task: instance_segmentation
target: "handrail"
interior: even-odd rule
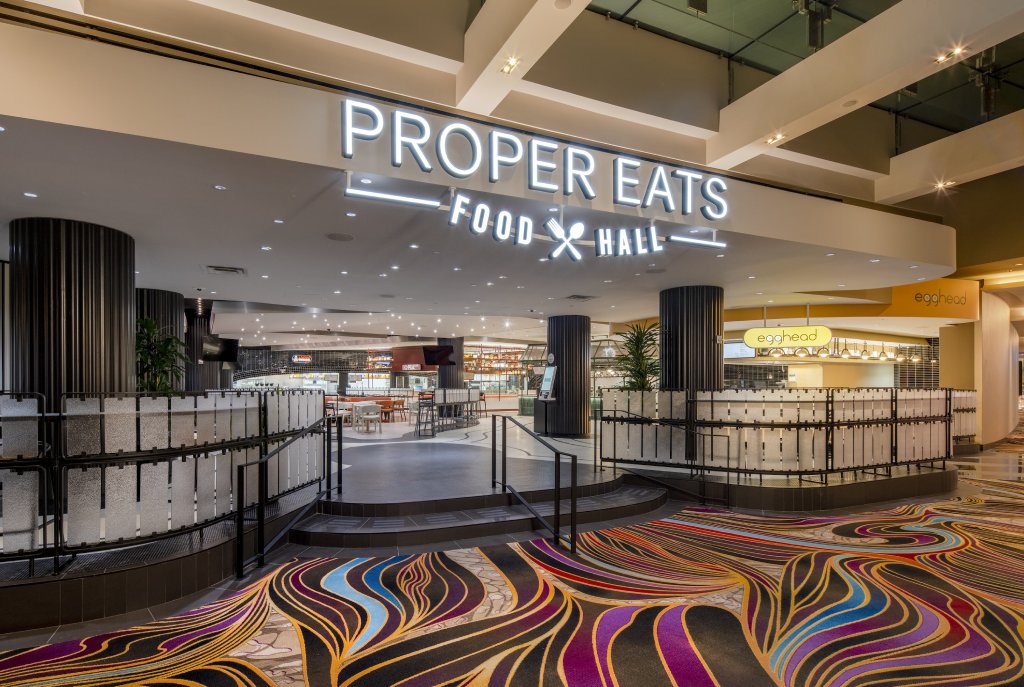
[[[578,461],[577,456],[557,449],[535,432],[513,417],[502,414],[501,480],[497,480],[497,437],[498,415],[492,415],[492,486],[501,485],[503,491],[509,492],[527,508],[541,524],[546,529],[553,535],[553,543],[557,546],[561,543],[567,543],[571,553],[575,554],[577,547],[578,494],[577,473]],[[553,523],[549,524],[530,503],[514,488],[507,482],[507,424],[510,421],[554,453],[554,476]],[[569,457],[571,465],[570,486],[570,535],[567,540],[561,533],[561,464],[563,455]]]

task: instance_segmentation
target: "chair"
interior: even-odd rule
[[[396,421],[400,415],[402,420],[407,419],[407,411],[405,403],[405,399],[395,399],[393,402],[393,411]]]
[[[360,403],[354,406],[354,411],[353,424],[357,427],[364,426],[366,431],[370,432],[370,425],[376,423],[379,432],[382,431],[381,418],[381,406],[373,403],[365,404]]]

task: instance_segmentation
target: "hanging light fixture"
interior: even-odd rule
[[[780,358],[783,354],[783,353],[782,349],[776,348],[775,348],[770,351],[770,355],[775,358]]]
[[[802,347],[797,349],[796,349],[795,353],[796,357],[803,358],[807,357],[810,354],[807,348]]]
[[[916,353],[911,356],[910,361],[913,363],[918,363],[921,361],[921,357],[917,354]]]
[[[840,357],[844,359],[850,359],[852,356],[851,352],[847,346],[844,339],[844,347],[840,353]]]
[[[862,360],[868,360],[870,357],[870,353],[866,347],[861,350],[861,352],[860,356]]]
[[[826,346],[823,346],[818,349],[817,354],[818,358],[829,358],[831,354],[829,350]]]

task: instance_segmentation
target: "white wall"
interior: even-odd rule
[[[1019,350],[1019,336],[1010,321],[1010,306],[993,293],[981,292],[981,320],[975,328],[974,356],[974,377],[978,387],[979,443],[989,444],[1002,440],[1016,427],[1018,420],[1017,402],[1018,398],[1016,379]]]

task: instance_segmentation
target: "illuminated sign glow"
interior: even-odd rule
[[[744,343],[751,348],[757,349],[779,347],[819,347],[827,345],[832,339],[832,332],[828,327],[820,326],[794,326],[796,327],[753,328],[746,331],[743,338]]]
[[[360,145],[383,141],[388,145],[390,164],[397,168],[412,164],[428,175],[439,168],[450,177],[463,180],[485,171],[491,184],[513,176],[524,166],[527,187],[531,190],[595,200],[602,192],[611,194],[614,203],[623,207],[644,209],[659,205],[665,212],[685,217],[699,214],[706,221],[712,222],[726,218],[729,209],[725,194],[728,185],[723,177],[655,163],[647,174],[641,174],[644,161],[627,156],[615,156],[612,165],[611,189],[600,189],[594,181],[599,168],[595,156],[588,150],[579,146],[496,128],[480,131],[464,121],[448,122],[435,131],[427,117],[396,108],[387,116],[381,108],[370,102],[346,97],[342,106],[341,148],[344,158],[353,159]]]
[[[307,364],[312,363],[312,356],[308,354],[291,354],[291,362],[299,364]]]

